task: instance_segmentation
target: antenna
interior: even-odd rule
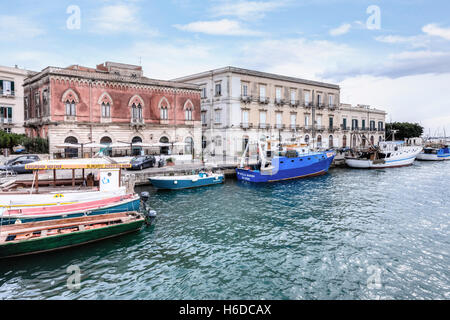
[[[395,141],[395,134],[400,130],[391,130],[392,136],[392,141]]]

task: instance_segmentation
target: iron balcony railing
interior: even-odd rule
[[[321,103],[318,103],[317,106],[318,109],[324,109],[325,108],[325,104]]]
[[[242,129],[249,129],[253,127],[253,124],[251,123],[241,123],[240,126]]]
[[[258,102],[259,100],[259,103],[264,104],[268,104],[269,102],[269,98],[265,97],[261,97],[260,95]]]
[[[14,97],[15,95],[15,91],[9,90],[0,90],[0,95],[3,96],[9,96]]]
[[[285,104],[285,100],[280,98],[275,98],[274,103],[277,105],[283,105]]]
[[[305,102],[304,105],[305,108],[312,108],[313,107],[313,103],[311,102]]]
[[[252,101],[252,96],[244,95],[241,96],[241,101],[245,103],[248,103]]]
[[[351,128],[345,125],[341,125],[341,129],[345,131],[349,131],[350,129]]]
[[[328,107],[330,110],[335,110],[337,108],[336,104],[329,104]]]
[[[258,127],[260,129],[270,129],[270,125],[265,123],[260,123]]]
[[[275,124],[275,129],[285,129],[285,124]]]
[[[298,107],[299,105],[299,101],[297,100],[291,100],[290,103],[291,106],[294,107]]]

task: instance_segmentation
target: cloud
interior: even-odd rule
[[[351,28],[351,24],[345,23],[340,26],[334,29],[331,29],[329,32],[330,35],[335,36],[339,36],[345,34],[349,32]]]
[[[260,32],[247,29],[239,22],[234,20],[222,19],[223,20],[207,21],[200,21],[194,22],[184,25],[173,25],[178,29],[184,31],[190,32],[201,33],[212,35],[238,36],[259,36],[264,35]]]
[[[8,40],[14,40],[26,38],[32,38],[41,35],[46,32],[35,24],[37,23],[32,22],[27,18],[22,16],[0,15],[0,20],[2,23],[2,28],[0,28],[0,38],[3,41]]]
[[[264,18],[267,13],[275,10],[285,6],[290,2],[286,1],[239,1],[237,2],[229,2],[221,3],[215,6],[210,9],[211,14],[216,17],[229,16],[234,16],[242,20],[252,20]]]
[[[93,19],[94,23],[94,28],[93,32],[102,34],[133,33],[139,33],[140,35],[155,36],[159,33],[154,29],[148,27],[142,22],[139,16],[139,9],[133,5],[116,4],[118,5],[110,5],[102,7],[99,11],[97,17]]]
[[[425,25],[422,29],[423,32],[429,35],[434,36],[440,37],[446,39],[446,40],[450,40],[450,28],[442,28],[435,24],[427,24],[429,25]]]

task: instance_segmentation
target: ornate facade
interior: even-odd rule
[[[193,149],[196,154],[201,153],[200,91],[198,86],[176,82],[155,80],[144,77],[140,66],[106,62],[93,69],[79,66],[71,66],[67,68],[48,67],[40,72],[26,79],[24,83],[25,127],[28,136],[48,137],[51,154],[65,152],[56,146],[66,143],[87,143],[92,142],[104,144],[122,142],[126,143],[141,142],[148,144],[185,142],[186,146],[173,149],[177,153],[191,153]],[[159,152],[160,150],[147,149],[147,153]],[[134,150],[122,150],[123,153],[128,155]]]
[[[354,146],[362,146],[369,139],[373,139],[375,143],[384,138],[384,125],[386,112],[364,106],[354,107],[340,103],[340,89],[338,85],[232,67],[226,67],[176,79],[174,81],[187,82],[199,85],[202,91],[201,101],[202,125],[202,145],[206,154],[240,156],[245,148],[246,143],[264,137],[285,142],[299,142],[321,147],[334,148]]]

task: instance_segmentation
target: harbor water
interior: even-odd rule
[[[314,178],[259,185],[255,185],[228,179],[225,184],[191,190],[171,191],[157,191],[151,187],[140,187],[137,192],[150,191],[150,206],[159,213],[155,224],[137,233],[59,252],[0,261],[0,299],[450,299],[450,234],[449,230],[450,208],[450,161],[444,162],[416,162],[410,167],[375,170],[332,169],[327,175]],[[81,272],[79,285],[73,286],[73,269]]]

